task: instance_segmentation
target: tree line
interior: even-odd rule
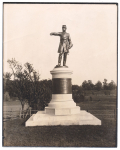
[[[95,84],[93,84],[91,80],[86,81],[86,79],[82,84],[82,88],[85,90],[99,90],[97,91],[102,90],[115,90],[116,89],[116,85],[114,81],[112,79],[110,83],[107,83],[107,79],[104,79],[103,83],[103,85],[101,81],[99,81]]]
[[[22,66],[19,62],[14,59],[10,59],[12,60],[8,60],[9,66],[11,69],[12,73],[10,73],[8,72],[3,75],[3,80],[4,86],[3,84],[4,89],[4,93],[7,92],[9,93],[10,97],[18,97],[18,98],[20,101],[22,106],[22,110],[24,110],[24,106],[26,102],[27,102],[32,109],[42,110],[47,106],[51,99],[52,93],[52,80],[40,80],[40,74],[34,69],[33,65],[27,62]],[[81,86],[76,85],[72,85],[72,91],[73,99],[75,102],[79,102],[84,100],[84,91],[89,90],[113,90],[117,87],[116,86],[113,80],[109,83],[108,84],[106,78],[103,83],[103,84],[99,81],[94,85],[91,80],[85,81],[83,82]],[[13,80],[11,80],[11,77],[13,77]]]

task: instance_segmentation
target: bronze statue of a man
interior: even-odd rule
[[[60,66],[61,65],[62,55],[64,55],[63,64],[63,66],[66,66],[67,53],[68,55],[69,51],[69,50],[73,45],[71,41],[70,34],[66,32],[67,27],[65,26],[67,25],[63,25],[62,28],[62,32],[53,32],[49,34],[51,35],[60,36],[60,42],[58,50],[59,55],[58,62],[58,66]]]

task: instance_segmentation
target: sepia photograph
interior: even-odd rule
[[[33,3],[3,2],[3,61],[3,82],[2,125],[2,147],[74,147],[79,148],[83,147],[110,148],[117,147],[117,127],[118,117],[117,113],[118,103],[118,83],[117,79],[118,45],[118,3],[56,3],[58,2],[50,3]]]

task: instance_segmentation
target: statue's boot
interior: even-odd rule
[[[67,54],[67,52],[65,53],[64,54],[63,66],[66,66]]]

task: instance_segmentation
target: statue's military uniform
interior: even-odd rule
[[[59,43],[58,53],[62,53],[65,52],[69,53],[69,49],[73,46],[72,45],[71,39],[69,33],[59,32],[58,33],[54,32],[51,34],[58,36],[60,36],[60,45]]]
[[[61,62],[63,52],[64,54],[64,58],[63,63],[64,67],[66,63],[67,53],[69,53],[69,50],[73,45],[71,41],[70,34],[65,32],[66,33],[62,32],[56,32],[58,33],[54,32],[53,31],[52,35],[59,36],[60,36],[60,42],[58,50],[58,53],[61,53],[59,55],[58,64],[62,63]]]

